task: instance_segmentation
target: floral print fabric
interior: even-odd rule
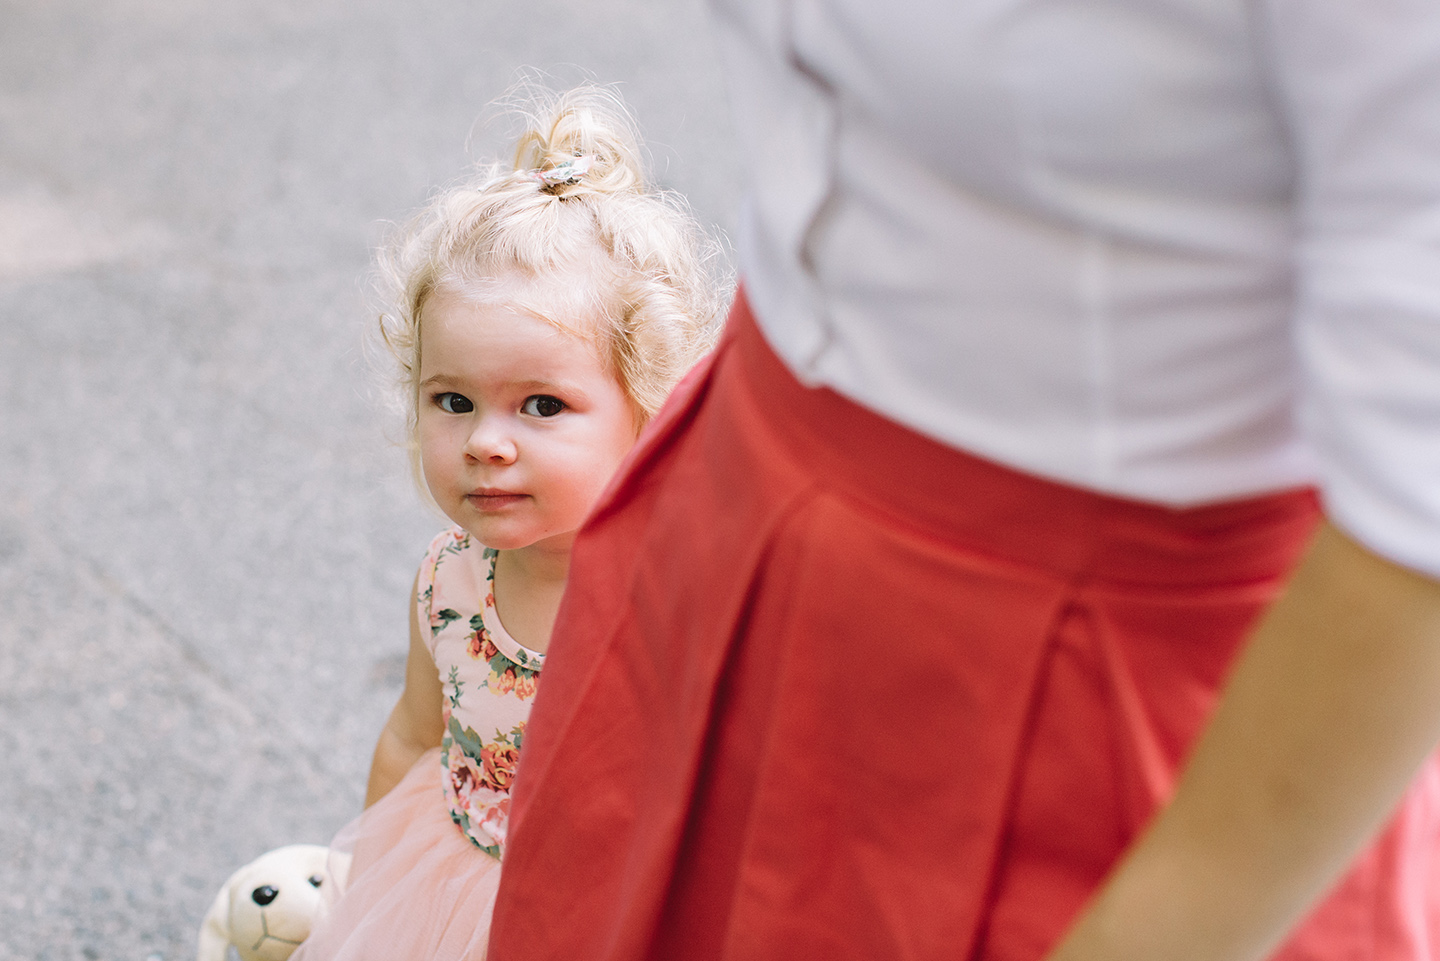
[[[440,757],[447,771],[444,792],[452,819],[473,844],[497,858],[502,856],[508,820],[511,785],[544,656],[515,643],[501,624],[495,608],[493,582],[496,552],[477,543],[464,529],[452,528],[434,538],[422,566],[417,598],[419,623],[429,627],[427,642],[445,692],[442,707],[445,728]]]

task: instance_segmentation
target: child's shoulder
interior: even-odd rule
[[[496,552],[482,544],[468,532],[458,526],[453,526],[438,533],[431,541],[422,564],[422,578],[433,580],[434,573],[442,568],[451,568],[457,565],[457,559],[462,559],[465,564],[487,562]]]
[[[485,595],[485,583],[489,578],[490,560],[495,552],[482,544],[470,534],[457,526],[442,531],[433,538],[421,564],[417,586],[420,602],[426,607],[449,606],[450,600],[471,599],[468,606],[475,606],[474,599]]]
[[[446,557],[457,556],[471,550],[484,548],[468,532],[458,526],[452,526],[437,533],[432,539],[426,552],[424,564],[428,567],[432,567],[443,562]]]

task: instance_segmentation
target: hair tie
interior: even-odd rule
[[[527,172],[528,176],[545,187],[552,187],[571,185],[579,182],[580,178],[590,170],[596,159],[592,156],[577,156],[543,169],[533,169]]]

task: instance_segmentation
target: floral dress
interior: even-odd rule
[[[544,655],[521,646],[507,634],[496,613],[493,582],[497,551],[482,546],[463,530],[455,527],[436,537],[422,565],[417,597],[419,623],[429,625],[428,646],[436,664],[444,690],[443,715],[445,727],[440,756],[445,769],[444,792],[452,820],[473,844],[499,859],[504,846],[511,786]]]
[[[516,643],[502,627],[495,610],[493,580],[496,555],[459,528],[437,535],[423,560],[417,584],[418,622],[442,683],[445,732],[441,747],[426,752],[393,789],[343,829],[331,844],[334,853],[353,856],[347,878],[322,890],[322,915],[291,961],[479,961],[485,957],[490,921],[499,884],[513,778],[543,656]]]

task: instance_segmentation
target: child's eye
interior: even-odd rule
[[[453,392],[443,392],[435,396],[435,403],[443,410],[449,413],[458,414],[470,413],[474,410],[473,403],[463,395]]]
[[[522,413],[533,416],[544,417],[552,417],[564,410],[566,406],[563,401],[549,395],[534,395],[525,399],[521,409]]]

